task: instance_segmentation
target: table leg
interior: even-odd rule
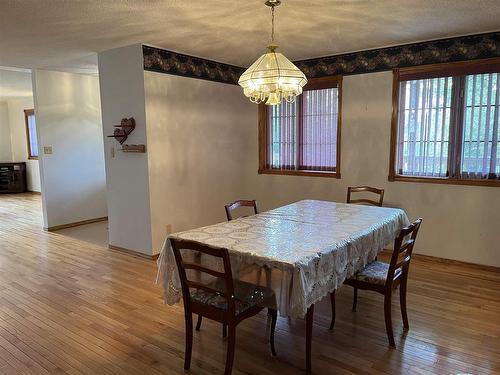
[[[313,322],[314,308],[314,304],[313,304],[308,308],[306,316],[306,374],[311,374],[311,350],[312,334]]]

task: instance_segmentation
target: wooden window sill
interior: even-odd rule
[[[396,181],[401,182],[427,183],[442,184],[460,185],[479,186],[493,186],[500,187],[500,180],[486,180],[460,179],[450,178],[428,177],[406,176],[397,175],[395,176],[389,176],[388,180],[392,182]]]
[[[269,169],[259,169],[258,172],[260,174],[286,175],[298,176],[319,177],[324,177],[341,179],[340,173],[332,171],[321,171],[299,170],[291,170]]]

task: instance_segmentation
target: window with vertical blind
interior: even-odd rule
[[[276,106],[260,105],[259,136],[260,150],[259,173],[287,174],[340,177],[340,117],[341,77],[326,77],[328,78],[310,79],[303,92],[294,103],[283,103]]]
[[[38,148],[37,131],[36,126],[35,113],[33,109],[29,109],[25,110],[24,109],[26,130],[27,142],[28,159],[33,160],[38,159]]]
[[[393,110],[391,151],[390,180],[405,180],[480,185],[500,185],[500,138],[499,133],[500,111],[500,58],[475,61],[424,66],[413,68],[399,69],[394,72]]]

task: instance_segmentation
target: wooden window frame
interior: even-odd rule
[[[341,178],[340,170],[341,160],[341,130],[342,108],[342,75],[308,79],[308,81],[303,91],[333,88],[337,88],[338,92],[337,132],[337,142],[336,165],[334,171],[325,171],[307,170],[303,169],[299,170],[286,170],[269,168],[268,160],[267,133],[268,109],[270,107],[264,104],[259,104],[259,165],[258,174],[284,175],[303,176],[318,177]],[[303,113],[302,107],[303,103],[302,94],[297,99],[301,108],[300,113]],[[302,125],[302,115],[298,118],[300,128]]]
[[[396,161],[399,121],[399,89],[401,81],[403,81],[452,76],[452,77],[476,74],[494,73],[499,71],[500,58],[488,58],[488,59],[425,65],[413,67],[394,69],[393,74],[392,109],[390,148],[389,169],[388,180],[392,182],[396,181],[409,182],[443,184],[481,186],[500,186],[500,180],[476,179],[462,179],[455,177],[436,177],[414,176],[407,176],[396,173]],[[461,140],[463,125],[463,121],[452,120],[450,131],[450,140],[449,163],[460,163],[460,156],[457,156],[461,149]],[[458,115],[462,119],[463,113],[462,108],[452,108],[452,117]],[[454,169],[458,168],[455,164]],[[459,89],[463,88],[462,84]]]
[[[28,160],[38,160],[39,156],[35,156],[32,154],[30,138],[29,122],[28,121],[29,116],[34,116],[35,114],[34,109],[25,109],[24,111],[26,132],[27,144]]]

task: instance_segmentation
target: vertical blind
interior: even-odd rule
[[[465,104],[463,120],[463,136],[461,164],[461,177],[481,179],[488,178],[498,178],[500,175],[500,154],[498,151],[500,139],[499,132],[500,107],[499,102],[500,90],[498,73],[482,74],[466,76],[465,85]]]
[[[269,107],[267,124],[268,154],[268,166],[273,169],[296,170],[335,171],[337,154],[338,93],[338,88],[326,88],[328,89],[308,90],[303,93],[295,103],[283,103],[275,106]]]
[[[36,128],[35,115],[34,114],[30,114],[28,115],[27,116],[27,129],[28,135],[29,145],[28,145],[30,153],[29,157],[38,157],[38,145]]]
[[[269,107],[268,131],[269,149],[268,153],[269,157],[269,163],[271,168],[277,169],[294,170],[297,163],[298,113],[298,102],[290,103],[282,102],[282,104]]]
[[[400,87],[400,104],[398,158],[398,173],[405,175],[443,177],[448,173],[449,136],[450,128],[453,82],[451,77],[445,77],[401,82]]]
[[[304,92],[303,103],[303,109],[301,139],[301,151],[300,168],[305,169],[325,171],[334,170],[336,166],[337,138],[338,95],[338,88],[330,88],[328,89],[313,90]]]

